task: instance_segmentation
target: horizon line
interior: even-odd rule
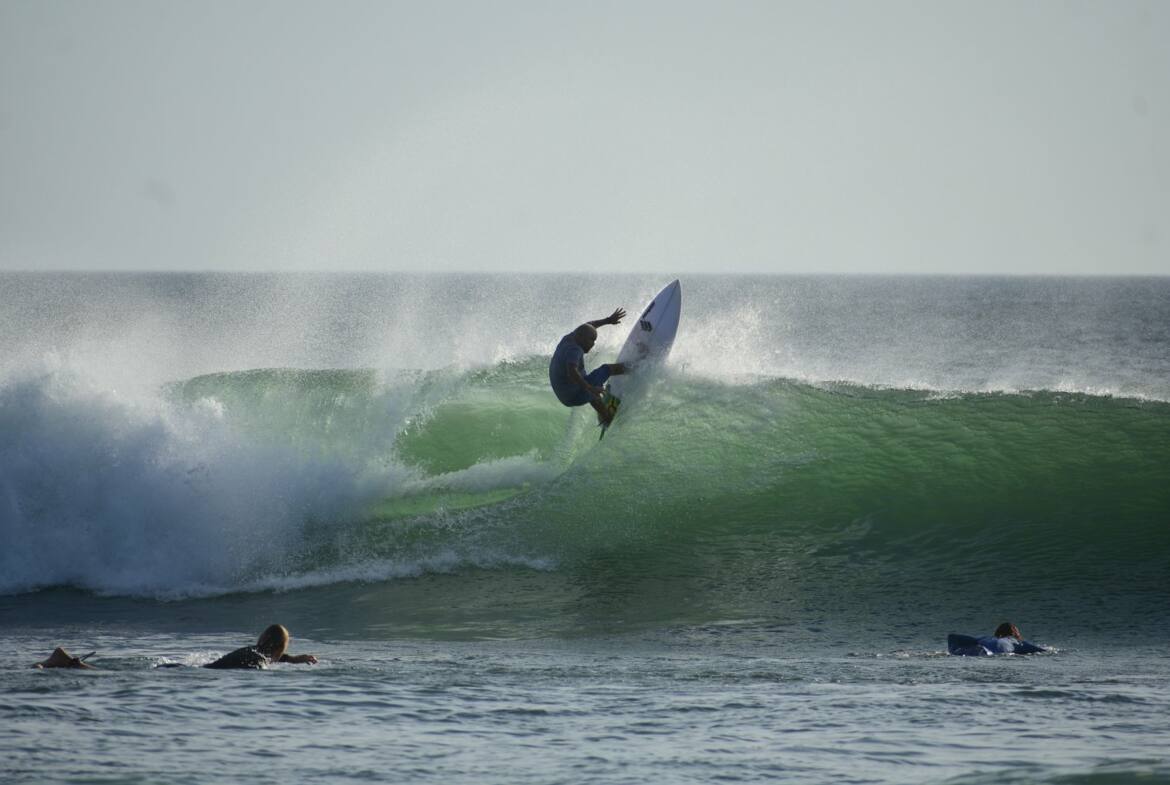
[[[224,268],[160,270],[156,269],[126,267],[121,268],[83,269],[78,268],[32,269],[26,268],[0,269],[0,274],[29,275],[120,275],[229,275],[252,276],[289,275],[319,275],[358,276],[362,275],[457,276],[481,275],[485,276],[578,277],[629,277],[663,275],[676,277],[744,277],[903,278],[1011,278],[1015,279],[1038,278],[1065,279],[1069,278],[1112,279],[1170,278],[1170,273],[1134,272],[1077,272],[1063,273],[1041,272],[915,272],[903,271],[881,272],[803,271],[765,272],[751,271],[689,272],[649,270],[645,271],[585,271],[450,270],[434,271],[411,269],[392,270],[348,269],[228,269]]]

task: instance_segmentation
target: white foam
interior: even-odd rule
[[[9,593],[62,583],[103,592],[154,595],[203,586],[232,586],[256,572],[270,570],[297,551],[306,522],[344,519],[363,504],[391,493],[406,471],[383,465],[376,471],[329,455],[309,454],[244,437],[224,420],[222,408],[209,400],[185,409],[158,399],[129,398],[64,371],[9,381],[0,388],[0,508],[0,592]]]

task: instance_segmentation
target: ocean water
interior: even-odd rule
[[[787,277],[684,277],[683,317],[671,361],[631,401],[603,442],[589,412],[562,408],[547,389],[547,357],[561,334],[620,305],[635,314],[666,278],[585,276],[0,274],[0,781],[18,783],[196,783],[296,777],[328,782],[595,783],[750,781],[892,783],[1170,783],[1170,279]],[[274,621],[293,631],[293,652],[317,653],[319,665],[280,665],[263,672],[216,672],[195,667],[250,641]],[[986,634],[1006,619],[1055,652],[1034,657],[958,658],[944,655],[946,633]],[[92,656],[96,671],[36,671],[27,667],[58,645]],[[629,323],[603,329],[588,366],[614,358]]]

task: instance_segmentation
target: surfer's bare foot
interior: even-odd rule
[[[611,375],[621,375],[627,373],[627,365],[620,363],[610,363],[609,366]]]

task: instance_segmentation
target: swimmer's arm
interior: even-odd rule
[[[1033,654],[1046,653],[1050,650],[1046,647],[1041,646],[1025,641],[1021,641],[1015,648],[1014,653],[1019,654]]]
[[[602,319],[594,320],[587,323],[595,328],[607,325],[616,325],[625,317],[626,311],[619,307],[609,316]]]
[[[318,660],[315,656],[311,654],[293,655],[283,654],[278,662],[297,664],[317,664]]]

